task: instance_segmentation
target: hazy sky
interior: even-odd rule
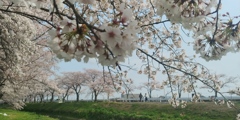
[[[240,76],[240,53],[228,53],[227,55],[223,57],[220,61],[211,61],[207,62],[201,58],[197,58],[196,61],[208,67],[211,72],[222,73],[231,76]],[[101,65],[97,65],[96,60],[92,59],[88,63],[78,62],[75,60],[70,61],[72,62],[62,62],[58,64],[60,68],[59,72],[76,71],[81,71],[85,68],[86,69],[97,69],[102,70],[102,66]],[[231,15],[240,15],[240,9],[239,11],[240,4],[240,0],[222,0],[223,4],[224,4],[222,9],[224,14],[227,10]],[[147,81],[147,77],[142,75],[138,75],[136,72],[131,72],[128,77],[134,80],[136,84],[140,84],[145,81],[146,82]],[[125,60],[131,64],[137,63],[142,62],[140,61],[133,57],[134,58],[129,58],[129,62],[128,60]],[[163,90],[161,91],[153,91],[153,96],[158,96],[163,95]],[[194,53],[191,45],[189,48],[186,48],[187,52],[192,53]],[[140,92],[144,93],[147,91],[143,89],[144,90],[137,90],[132,93],[138,93]],[[211,93],[207,94],[207,90],[201,92],[208,95],[205,96],[213,95],[215,93]],[[227,88],[222,91],[226,91],[230,89],[231,88]],[[120,97],[119,94],[115,94],[117,95],[113,97]],[[84,95],[79,98],[83,99]],[[157,78],[157,79],[161,80],[161,77]],[[189,94],[184,94],[185,97]],[[135,66],[138,67],[140,66]]]

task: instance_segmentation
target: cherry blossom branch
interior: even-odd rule
[[[26,17],[32,20],[37,20],[35,21],[40,20],[47,23],[53,27],[56,28],[56,26],[47,20],[40,17],[29,14],[23,12],[15,11],[7,10],[0,8],[0,11],[6,12],[13,13]]]
[[[139,26],[141,27],[145,27],[146,26],[159,24],[167,22],[170,22],[170,20],[166,20],[162,21],[153,23],[150,23],[145,25]]]
[[[56,13],[61,20],[63,20],[62,16],[58,13],[60,13],[58,7],[56,3],[56,0],[53,0],[53,5],[56,10]],[[54,11],[54,10],[53,9],[53,11]]]
[[[217,89],[213,88],[214,87],[210,85],[205,82],[203,81],[205,80],[202,80],[197,76],[182,70],[183,69],[179,69],[175,67],[168,65],[158,60],[154,57],[150,55],[141,49],[138,48],[139,52],[140,51],[151,58],[152,59],[156,61],[158,63],[164,66],[166,70],[166,67],[174,69],[179,71],[185,74],[186,75],[188,75],[195,79],[199,80],[201,82],[210,88],[214,90],[215,90]],[[219,94],[227,100],[223,95],[222,93],[218,91]]]
[[[71,20],[72,20],[76,19],[73,17],[68,15],[61,12],[57,13],[59,12],[55,12],[53,11],[49,14],[54,14],[52,13],[56,14],[60,14],[58,15],[66,17]],[[50,10],[45,8],[41,8],[39,9],[46,12],[50,12]]]
[[[217,33],[218,29],[218,25],[219,13],[218,12],[221,4],[221,0],[219,0],[219,2],[216,9],[216,19],[215,30],[212,37],[212,40],[216,39],[214,38]]]
[[[174,96],[172,84],[171,78],[168,70],[167,66],[163,65],[165,66],[163,66],[166,71],[168,78],[169,84],[170,90],[171,88],[172,98],[175,100],[173,101],[175,105],[177,105],[175,96]]]

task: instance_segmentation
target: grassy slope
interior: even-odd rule
[[[100,120],[104,118],[109,118],[105,116],[113,116],[115,115],[114,119],[131,119],[133,116],[136,120],[141,119],[164,120],[235,120],[236,114],[236,110],[227,108],[226,105],[218,106],[212,103],[189,103],[187,108],[183,109],[179,108],[176,109],[167,104],[155,103],[130,103],[100,102],[96,103],[88,102],[74,102],[72,103],[62,103],[60,104],[56,103],[34,104],[29,104],[23,109],[26,111],[32,111],[38,113],[46,114],[55,117],[59,118],[61,120],[73,120],[83,118],[90,120]],[[121,116],[129,116],[125,118],[121,118]],[[144,116],[146,118],[140,118]]]
[[[37,114],[28,112],[24,112],[15,110],[12,110],[8,108],[9,109],[4,108],[0,108],[0,120],[56,120],[58,119],[50,118],[50,117]],[[8,115],[6,116],[2,115],[5,113]]]

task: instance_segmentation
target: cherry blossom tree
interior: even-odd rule
[[[97,70],[91,69],[87,69],[85,70],[86,78],[86,84],[90,90],[90,94],[92,95],[92,101],[94,98],[94,101],[97,101],[97,98],[99,94],[103,92],[106,85],[105,81],[106,82],[108,82],[104,80],[106,80],[103,76],[103,72]]]
[[[0,95],[1,99],[10,104],[15,106],[16,108],[20,108],[24,104],[21,100],[25,94],[26,89],[21,89],[23,84],[19,84],[23,77],[23,71],[21,71],[21,65],[26,64],[25,60],[27,60],[30,56],[31,51],[34,50],[34,46],[30,41],[29,39],[33,38],[34,31],[35,31],[32,24],[31,25],[31,21],[23,17],[15,15],[16,14],[6,13],[2,13],[1,11],[0,16],[6,19],[0,19],[0,34],[1,32],[0,38],[0,52],[1,56],[0,63]],[[21,25],[25,25],[27,27],[21,27]],[[14,21],[18,21],[18,23],[14,23]],[[29,29],[33,31],[31,31],[27,30]],[[24,59],[22,58],[25,57]],[[15,81],[18,80],[20,81]]]
[[[29,84],[28,89],[29,90],[28,94],[25,98],[25,102],[36,102],[38,97],[39,99],[40,97],[40,102],[42,102],[45,96],[45,94],[47,91],[48,87],[45,85],[37,81],[30,81],[33,83]]]
[[[110,96],[113,96],[113,93],[117,92],[116,91],[114,87],[112,86],[114,85],[107,84],[104,89],[103,92],[104,93],[108,94],[107,95],[107,100],[109,101],[110,100]]]
[[[116,86],[116,81],[118,80],[115,79],[115,75],[112,74],[108,72],[104,72],[102,78],[103,82],[102,80],[103,83],[101,84],[105,87],[103,89],[103,93],[106,93],[107,95],[107,100],[109,101],[110,96],[113,96],[113,92],[114,93],[118,92],[115,90],[117,89]]]
[[[47,92],[51,93],[50,94],[50,98],[51,96],[50,101],[51,102],[53,102],[55,97],[58,97],[58,99],[61,94],[61,90],[57,87],[57,81],[55,80],[50,80],[48,81],[48,85]]]
[[[26,96],[30,96],[31,92],[28,90],[33,88],[32,84],[36,84],[40,83],[45,80],[54,73],[52,68],[56,65],[56,59],[54,59],[52,52],[48,50],[43,46],[46,42],[38,40],[39,41],[34,41],[38,35],[36,31],[36,27],[34,22],[22,16],[17,15],[12,13],[1,12],[0,14],[1,18],[0,23],[1,30],[0,48],[1,60],[0,64],[1,68],[0,73],[1,80],[0,81],[0,99],[4,100],[7,103],[14,106],[17,109],[21,109],[24,104],[23,100]],[[39,28],[37,29],[39,33],[41,33]],[[39,92],[42,90],[38,88]],[[16,7],[15,10],[19,10]]]
[[[232,85],[237,83],[237,78],[239,77],[228,76],[224,74],[220,74],[218,75],[212,76],[213,80],[213,82],[209,84],[212,84],[212,86],[218,86],[215,88],[218,88],[213,90],[211,89],[210,88],[210,92],[214,92],[214,96],[215,98],[218,97],[218,91],[222,88],[226,87],[230,87],[229,84],[233,84]],[[209,89],[209,87],[207,86],[203,86],[200,88],[205,88]]]
[[[174,76],[172,84],[175,92],[176,90],[177,92],[178,98],[181,98],[182,94],[182,92],[187,93],[191,93],[191,92],[195,90],[193,90],[194,86],[192,85],[194,85],[196,81],[192,80],[191,77],[187,76],[181,76],[175,75],[177,76]],[[193,93],[196,94],[198,93]]]
[[[84,73],[80,72],[65,72],[61,74],[63,74],[63,76],[59,79],[63,79],[61,80],[65,82],[63,84],[67,87],[69,87],[75,92],[76,96],[76,101],[79,101],[80,99],[80,94],[82,91],[82,87],[84,86],[86,82],[86,78]],[[69,93],[64,93],[67,94]]]
[[[64,77],[58,76],[57,81],[58,79],[57,85],[59,89],[60,89],[62,94],[62,98],[63,102],[67,99],[68,101],[68,97],[75,92],[74,91],[72,88],[71,80],[70,82],[68,79],[64,79]]]
[[[149,97],[150,98],[152,98],[152,92],[155,90],[160,90],[161,86],[161,84],[159,82],[155,80],[152,80],[148,82],[144,82],[143,85],[140,86],[140,90],[141,89],[143,88],[147,90]]]
[[[23,54],[19,51],[17,51],[21,53],[15,53],[20,55],[19,57],[20,60],[14,62],[10,58],[8,62],[12,61],[13,63],[9,64],[5,64],[8,66],[4,66],[8,69],[2,71],[3,75],[3,79],[1,79],[2,81],[1,90],[0,90],[2,95],[1,99],[5,101],[7,103],[14,106],[15,108],[20,109],[21,109],[24,104],[22,100],[27,96],[31,96],[32,92],[28,90],[32,89],[36,93],[31,97],[35,98],[37,92],[39,96],[42,91],[43,93],[43,86],[41,86],[42,88],[37,89],[37,87],[34,87],[34,84],[43,84],[44,79],[45,80],[54,73],[52,67],[56,65],[56,62],[53,57],[51,52],[44,50],[44,48],[40,46],[35,46],[35,54],[30,55],[32,54],[26,55],[28,54],[24,53]],[[32,45],[31,45],[27,47],[32,47]],[[24,56],[20,57],[22,54]],[[20,44],[22,43],[17,43]]]
[[[137,88],[134,84],[134,81],[130,78],[128,78],[128,72],[126,71],[122,71],[124,72],[117,73],[115,78],[117,79],[117,83],[118,89],[116,89],[120,92],[122,93],[120,94],[126,94],[126,97],[128,100],[129,94],[133,94],[132,92]]]

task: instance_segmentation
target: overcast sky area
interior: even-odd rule
[[[223,73],[221,74],[225,74],[229,76],[240,76],[240,52],[238,53],[229,53],[220,60],[218,61],[211,61],[207,62],[203,59],[197,57],[196,62],[198,62],[202,64],[208,68],[212,73],[216,72],[218,74]],[[88,63],[78,62],[75,60],[70,61],[72,62],[60,62],[59,65],[60,68],[59,71],[60,72],[79,71],[83,71],[83,69],[95,69],[102,70],[102,66],[97,64],[96,60],[95,59],[91,59]],[[239,4],[240,6],[240,0],[222,0],[223,6],[221,11],[223,11],[220,13],[226,13],[227,11],[229,12],[231,16],[238,15],[240,15]],[[136,85],[140,85],[141,83],[146,82],[148,80],[146,75],[140,75],[135,72],[137,71],[131,71],[128,76],[129,78],[133,79]],[[136,63],[136,64],[141,65],[141,61],[139,60],[135,57],[130,57],[132,58],[126,59],[126,64],[128,64],[132,65]],[[164,91],[165,93],[169,90],[168,89],[157,91],[153,91],[152,96],[155,97],[160,96],[164,96]],[[187,53],[192,54],[196,53],[193,50],[192,46],[184,46],[183,50],[184,49],[185,49]],[[203,94],[203,95],[208,96],[214,95],[214,93],[208,93],[208,90],[203,90],[199,92]],[[136,90],[132,92],[135,94],[144,93],[148,92],[144,89],[140,90]],[[220,91],[225,92],[236,87],[236,85],[230,88],[226,88]],[[84,95],[83,95],[79,97],[81,98],[79,99],[90,99]],[[183,96],[186,97],[192,93],[184,93]],[[113,96],[111,97],[120,97],[120,93]],[[188,39],[189,41],[193,41],[192,38],[188,37],[190,38],[185,38],[183,39]],[[161,75],[160,75],[156,79],[161,81]],[[138,68],[141,66],[134,66],[134,68]],[[236,84],[240,86],[240,81]],[[99,98],[101,99],[102,97],[100,94]],[[230,94],[226,94],[227,97]],[[233,1],[235,2],[230,2]]]

